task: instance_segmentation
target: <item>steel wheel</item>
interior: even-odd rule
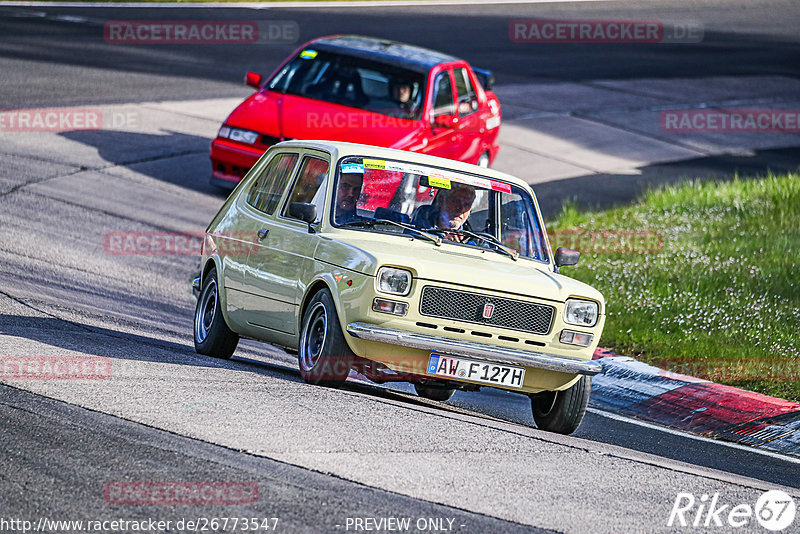
[[[200,298],[195,316],[195,339],[200,343],[206,340],[210,329],[216,316],[216,312],[218,296],[216,280],[211,280]]]
[[[300,364],[306,372],[311,371],[319,360],[322,353],[327,335],[328,322],[327,321],[327,311],[323,302],[318,302],[309,310],[310,318],[307,327],[303,329],[300,347]]]
[[[332,295],[328,289],[322,289],[312,297],[304,312],[298,349],[298,361],[301,375],[307,383],[337,387],[346,380],[355,356],[346,341],[343,334]]]
[[[239,336],[230,329],[225,321],[221,308],[222,302],[220,296],[216,270],[212,268],[205,276],[203,286],[196,307],[194,321],[194,343],[196,352],[209,356],[226,359],[231,357],[239,341]]]

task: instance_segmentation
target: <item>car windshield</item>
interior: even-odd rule
[[[524,189],[512,184],[475,175],[400,161],[352,157],[342,158],[337,169],[337,184],[333,200],[332,221],[335,226],[388,233],[404,234],[445,243],[490,249],[514,257],[518,256],[544,262],[548,262],[547,245],[531,195]]]
[[[358,108],[395,117],[417,120],[421,117],[425,86],[425,75],[376,61],[307,48],[291,60],[275,75],[268,85],[269,90],[291,94]]]

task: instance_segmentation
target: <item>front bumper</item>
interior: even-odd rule
[[[212,167],[212,183],[221,187],[233,189],[252,166],[257,162],[260,157],[269,147],[265,146],[250,146],[220,138],[216,138],[211,142],[210,151],[210,156]]]
[[[485,344],[438,337],[361,322],[347,324],[347,331],[351,336],[365,340],[460,356],[466,356],[486,361],[518,365],[565,373],[593,376],[602,372],[602,367],[597,362],[571,359],[539,352],[514,350]]]

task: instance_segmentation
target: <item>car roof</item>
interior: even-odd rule
[[[373,60],[414,71],[427,74],[430,69],[439,64],[460,60],[456,57],[436,51],[395,41],[355,35],[338,35],[314,40],[309,45],[319,50]]]
[[[477,174],[483,177],[505,181],[529,190],[531,189],[527,183],[517,177],[488,168],[484,168],[458,161],[404,150],[393,149],[363,144],[322,140],[293,140],[279,143],[272,147],[304,147],[317,149],[332,153],[336,159],[348,156],[367,156],[382,159],[396,160],[443,168],[454,171],[472,174]]]

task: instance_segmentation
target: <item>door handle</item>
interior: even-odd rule
[[[259,241],[262,240],[267,237],[268,233],[269,233],[269,229],[261,228],[257,233]]]

